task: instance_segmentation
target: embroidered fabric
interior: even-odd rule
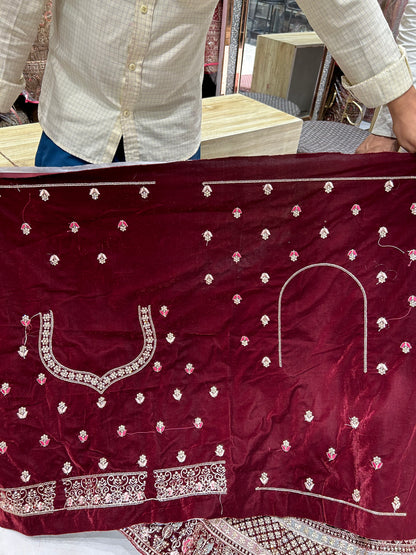
[[[22,174],[0,178],[1,273],[0,418],[4,424],[0,439],[0,525],[33,534],[121,528],[140,523],[198,519],[283,517],[311,519],[358,536],[390,541],[411,540],[416,528],[416,500],[413,495],[413,362],[416,340],[414,188],[415,162],[413,156],[382,154],[358,159],[336,155],[312,156],[192,162],[150,166],[120,166],[29,177]],[[199,529],[202,544],[213,534],[231,550],[235,531],[203,523]],[[54,490],[45,502],[39,494],[46,486]],[[137,329],[137,305],[143,325]],[[312,535],[329,531],[317,527]]]

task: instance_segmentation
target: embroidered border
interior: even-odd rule
[[[346,505],[365,512],[378,516],[401,517],[406,517],[408,513],[388,512],[384,512],[372,510],[347,501],[309,492],[285,488],[263,487],[256,487],[256,491],[270,491],[288,493],[292,493],[300,495],[312,497]]]
[[[93,475],[63,479],[62,482],[64,486],[66,502],[64,508],[70,510],[136,505],[143,503],[146,499],[144,492],[146,485],[147,472],[143,471],[135,473],[116,473]]]
[[[225,461],[217,461],[219,462],[205,463],[181,467],[157,470],[153,472],[155,479],[155,485],[158,501],[165,501],[193,496],[227,494],[227,485],[225,469]]]
[[[33,486],[27,486],[18,488],[0,489],[0,509],[6,512],[19,516],[27,516],[40,515],[54,512],[54,502],[56,494],[56,481],[37,484]]]
[[[48,314],[41,314],[40,319],[41,323],[39,333],[39,354],[41,361],[46,369],[53,375],[61,380],[90,387],[101,393],[103,392],[114,383],[120,380],[133,375],[140,371],[149,363],[155,352],[157,341],[156,334],[151,315],[151,309],[149,305],[147,308],[138,306],[138,313],[140,325],[144,339],[143,347],[139,355],[133,360],[125,365],[110,370],[101,377],[91,372],[73,370],[59,363],[54,356],[52,344],[54,323],[53,312],[50,310]]]
[[[367,296],[364,288],[360,281],[350,272],[341,266],[329,263],[316,263],[302,268],[290,276],[290,277],[284,284],[279,295],[278,306],[278,342],[279,366],[282,367],[282,350],[281,327],[281,308],[283,293],[288,284],[298,275],[308,269],[319,267],[331,267],[340,270],[350,276],[358,285],[363,295],[363,324],[364,328],[363,333],[363,369],[364,373],[367,373],[367,347],[368,333],[367,310]]]

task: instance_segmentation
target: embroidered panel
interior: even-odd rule
[[[416,335],[416,234],[415,159],[410,155],[384,155],[366,157],[312,156],[192,162],[163,165],[101,168],[37,176],[0,174],[1,273],[0,418],[3,423],[0,439],[0,489],[10,492],[56,482],[54,509],[38,519],[15,515],[12,524],[20,531],[38,534],[124,527],[141,522],[229,517],[241,519],[262,516],[310,518],[357,535],[387,540],[410,540],[416,527],[416,499],[413,494],[415,413],[413,396]],[[59,519],[62,510],[76,510],[77,519]],[[10,526],[10,512],[1,510],[0,526]]]
[[[227,493],[227,484],[225,472],[225,461],[219,461],[215,463],[196,465],[159,470],[154,471],[155,481],[155,486],[157,493],[157,499],[160,501],[167,501],[173,499],[192,496],[211,495],[215,494],[219,495]]]
[[[36,484],[33,486],[19,487],[21,488],[0,489],[0,509],[8,513],[18,516],[33,516],[46,514],[54,511],[54,502],[56,494],[56,482],[47,482],[49,483]]]

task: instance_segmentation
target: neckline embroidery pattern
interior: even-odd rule
[[[40,315],[39,346],[39,353],[40,359],[44,366],[52,375],[61,380],[80,385],[84,385],[102,393],[109,387],[119,380],[129,377],[139,372],[149,363],[155,352],[157,341],[156,334],[151,315],[151,308],[138,306],[138,317],[144,340],[143,346],[141,351],[136,358],[124,365],[109,370],[101,377],[92,372],[75,370],[60,364],[54,356],[52,343],[53,337],[54,318],[52,310],[47,313]]]

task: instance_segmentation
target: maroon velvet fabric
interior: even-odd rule
[[[204,161],[140,167],[128,166],[35,177],[5,175],[0,181],[1,262],[0,431],[0,525],[31,534],[116,529],[140,522],[164,522],[201,518],[265,515],[307,517],[375,539],[411,539],[416,529],[415,452],[416,261],[415,157],[395,154],[367,156],[315,155]],[[138,307],[149,308],[139,324]],[[21,230],[23,223],[30,224],[29,234]],[[118,227],[120,220],[128,224],[124,232]],[[90,193],[94,187],[100,194],[95,200]],[[53,338],[49,332],[53,312]]]

